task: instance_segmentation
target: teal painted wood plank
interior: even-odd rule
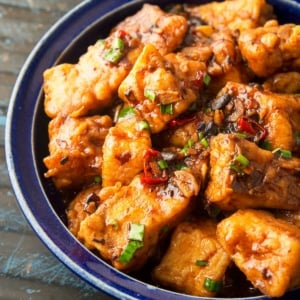
[[[112,298],[104,294],[96,293],[92,293],[83,289],[81,290],[76,288],[63,286],[42,284],[40,282],[36,282],[29,280],[18,278],[10,278],[4,277],[0,275],[0,299],[3,300],[45,300],[111,300]]]

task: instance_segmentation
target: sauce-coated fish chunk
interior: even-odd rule
[[[300,229],[292,225],[285,221],[277,219],[267,212],[249,209],[247,210],[240,210],[219,223],[217,229],[217,236],[218,240],[231,257],[236,264],[253,284],[257,288],[263,293],[271,297],[280,297],[290,288],[294,287],[300,283]]]

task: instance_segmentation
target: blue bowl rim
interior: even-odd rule
[[[33,147],[34,142],[33,138],[35,129],[32,124],[37,108],[36,100],[41,98],[42,80],[42,71],[54,64],[60,56],[78,37],[79,32],[84,33],[93,23],[98,22],[99,18],[111,16],[121,9],[134,5],[141,5],[145,2],[156,2],[150,1],[106,0],[102,1],[92,0],[86,0],[67,13],[48,30],[31,52],[24,64],[19,74],[12,93],[7,115],[7,121],[5,135],[5,148],[7,165],[12,186],[18,203],[25,217],[37,235],[55,256],[70,269],[84,280],[100,290],[116,298],[129,299],[176,299],[180,300],[187,299],[221,299],[219,298],[210,298],[196,297],[180,294],[162,289],[139,281],[115,269],[97,257],[78,242],[67,229],[52,207],[42,186],[36,165]],[[269,1],[272,2],[281,2],[285,5],[290,5],[300,13],[300,5],[291,0]],[[236,299],[269,299],[263,296]]]

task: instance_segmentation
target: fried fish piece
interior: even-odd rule
[[[279,209],[296,210],[300,208],[300,182],[298,173],[300,169],[300,159],[294,158],[287,160],[278,157],[270,151],[259,148],[255,143],[248,141],[233,134],[220,134],[211,139],[210,167],[210,178],[205,193],[208,200],[214,203],[222,209],[227,210],[233,210],[241,208],[270,208]]]
[[[117,25],[113,30],[113,32],[119,30],[124,30],[129,33],[132,37],[141,39],[142,45],[150,44],[154,45],[162,56],[175,50],[183,41],[188,28],[188,22],[185,17],[163,11],[159,6],[145,3],[142,8],[142,9],[133,16],[128,17]]]
[[[129,118],[121,119],[114,127],[110,128],[103,145],[102,152],[103,150],[102,181],[103,187],[110,186],[120,182],[125,185],[129,184],[132,181],[133,177],[143,170],[143,157],[144,153],[147,149],[151,148],[152,144],[149,130],[147,129],[140,128],[140,124],[144,121],[137,116],[134,116]]]
[[[173,119],[180,114],[187,110],[190,105],[196,101],[198,92],[198,88],[191,84],[206,68],[203,63],[188,59],[182,55],[170,54],[163,57],[153,45],[149,44],[144,47],[141,54],[137,60],[132,70],[120,86],[118,91],[119,97],[129,105],[134,107],[145,120],[149,123],[152,133],[156,133],[164,129],[169,121]]]
[[[217,239],[238,267],[247,277],[252,283],[257,288],[264,294],[270,297],[281,297],[288,289],[299,285],[300,281],[300,229],[283,220],[277,219],[268,212],[257,210],[248,209],[244,210],[240,210],[220,222],[217,227]]]
[[[278,148],[296,152],[298,147],[296,132],[300,132],[300,124],[299,120],[300,106],[300,97],[292,94],[284,94],[274,93],[268,90],[263,90],[260,86],[250,85],[233,82],[227,82],[224,88],[220,90],[214,101],[216,100],[225,103],[223,107],[219,107],[217,103],[211,107],[216,106],[216,110],[222,108],[222,114],[224,114],[224,123],[230,122],[237,131],[242,132],[246,129],[238,124],[240,119],[247,118],[250,122],[254,121],[257,123],[255,131],[262,133],[261,131],[265,132],[263,139],[267,140],[271,150]],[[252,135],[249,131],[245,134]]]
[[[171,176],[166,184],[151,185],[143,184],[142,179],[142,175],[137,175],[128,186],[122,186],[121,184],[111,187],[104,188],[99,195],[102,203],[94,213],[86,218],[81,223],[80,228],[78,236],[87,248],[98,250],[101,257],[108,261],[116,268],[125,271],[137,270],[145,264],[148,258],[152,256],[165,228],[172,228],[185,217],[190,209],[191,198],[199,192],[199,186],[193,175],[187,171],[177,171]],[[138,243],[131,244],[130,235],[130,230],[133,225],[143,229]],[[128,250],[131,255],[127,255]]]
[[[164,54],[171,52],[182,42],[187,28],[187,21],[183,16],[173,15],[165,12],[157,6],[145,4],[142,9],[117,25],[107,38],[99,41],[89,47],[86,53],[81,56],[77,64],[64,63],[48,69],[44,72],[45,111],[48,116],[52,118],[56,116],[59,112],[67,115],[76,116],[82,116],[93,113],[97,113],[112,104],[115,99],[119,85],[128,74],[144,45],[151,42]]]
[[[275,22],[265,23],[265,26],[241,32],[241,33],[238,39],[238,44],[242,55],[250,69],[258,76],[263,77],[267,77],[279,71],[283,68],[290,71],[298,70],[300,65],[300,50],[299,46],[300,42],[300,25],[290,24],[279,25]]]
[[[124,37],[121,33],[116,32],[115,34],[88,47],[87,52],[82,55],[76,64],[63,63],[48,69],[44,73],[44,94],[45,92],[44,106],[46,114],[51,118],[55,117],[59,113],[76,117],[97,113],[112,104],[116,97],[118,86],[127,75],[139,54],[142,48],[141,40]],[[119,56],[113,56],[115,51]],[[121,49],[113,49],[118,46]]]
[[[77,236],[80,227],[80,223],[88,216],[96,211],[97,208],[100,204],[100,199],[98,195],[101,189],[101,184],[94,184],[89,186],[78,193],[72,201],[68,204],[66,212],[67,216],[67,220],[68,228],[74,236]]]
[[[230,257],[225,251],[216,239],[216,233],[217,223],[215,220],[203,218],[196,221],[185,221],[179,224],[172,235],[169,247],[161,262],[153,269],[153,277],[156,282],[163,286],[171,288],[176,291],[192,295],[206,297],[214,297],[220,289],[224,274],[231,261]],[[212,281],[219,287],[211,290],[205,286],[207,281]]]
[[[300,94],[300,73],[293,71],[295,72],[291,72],[277,73],[270,77],[265,81],[263,85],[264,89],[269,90],[276,93],[297,94]]]
[[[196,16],[208,24],[219,30],[223,30],[224,28],[228,28],[233,31],[237,30],[241,31],[256,27],[261,26],[269,19],[273,17],[273,10],[272,6],[268,4],[265,0],[256,0],[252,1],[244,0],[226,0],[228,1],[214,2],[214,1],[210,3],[196,6],[193,6],[188,10],[192,16]]]
[[[102,160],[102,146],[109,129],[112,125],[112,119],[108,116],[97,116],[75,118],[59,115],[50,121],[49,126],[49,154],[43,161],[48,170],[45,174],[45,178],[52,178],[55,185],[58,190],[62,190],[73,189],[78,190],[84,185],[93,183],[95,176],[101,176]]]

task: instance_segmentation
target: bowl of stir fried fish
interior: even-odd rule
[[[35,48],[22,69],[14,90],[8,114],[6,154],[12,183],[21,209],[38,236],[61,261],[90,284],[117,298],[128,299],[185,299],[230,298],[264,299],[276,297],[299,299],[300,272],[300,4],[295,1],[236,0],[215,2],[199,1],[107,1],[85,1],[56,23]]]

